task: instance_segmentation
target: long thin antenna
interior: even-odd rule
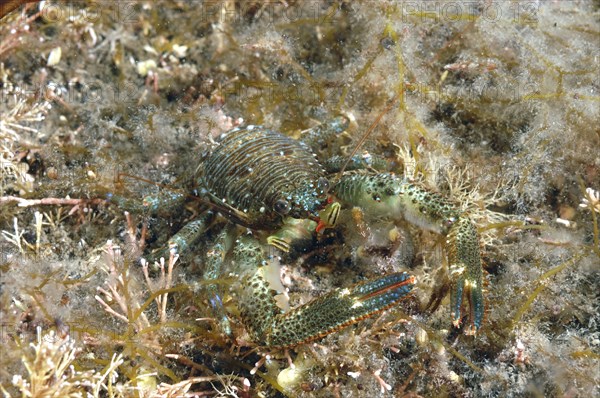
[[[395,95],[390,102],[386,107],[378,116],[375,120],[370,126],[368,130],[364,133],[351,153],[348,157],[346,161],[343,165],[336,178],[338,180],[340,179],[347,166],[354,156],[358,151],[379,123],[384,115],[388,113],[396,103],[399,96]]]

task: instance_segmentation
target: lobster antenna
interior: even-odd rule
[[[386,107],[378,116],[362,136],[355,147],[346,160],[341,169],[338,173],[336,179],[339,180],[351,160],[374,130],[377,126],[381,120],[384,115],[387,114],[396,103],[397,101],[397,95],[395,95]]]

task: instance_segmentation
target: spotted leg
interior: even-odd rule
[[[229,336],[231,335],[231,325],[222,301],[223,293],[222,286],[217,283],[210,283],[220,278],[224,271],[224,264],[227,255],[233,245],[237,232],[235,226],[231,225],[221,231],[217,236],[210,249],[206,253],[205,269],[203,275],[204,282],[207,282],[206,289],[209,301],[215,317],[219,323],[222,331]]]

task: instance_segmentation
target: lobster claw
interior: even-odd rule
[[[318,298],[288,312],[275,314],[271,311],[273,318],[268,322],[269,326],[268,331],[263,327],[264,323],[261,319],[256,320],[257,326],[250,320],[246,325],[255,332],[258,328],[260,333],[252,333],[262,345],[273,347],[288,347],[308,342],[325,336],[389,308],[407,296],[413,288],[415,283],[415,277],[403,272],[399,272],[386,275],[359,283],[348,288],[338,288]],[[265,294],[254,297],[272,301],[272,296]],[[256,287],[257,279],[253,277],[253,283]],[[273,307],[265,303],[262,307]]]
[[[465,296],[469,307],[468,320],[469,324],[464,332],[469,335],[476,335],[483,322],[485,307],[482,282],[482,268],[478,237],[476,228],[469,218],[461,217],[451,226],[448,235],[450,271],[452,279],[451,304],[452,318],[454,326],[459,327],[461,323],[463,308],[463,303]]]
[[[438,194],[430,191],[412,182],[389,173],[373,175],[350,174],[341,178],[334,188],[335,195],[344,202],[359,207],[369,213],[373,218],[384,217],[395,219],[402,219],[421,228],[445,235],[452,282],[451,309],[453,325],[459,327],[463,316],[463,301],[465,297],[469,308],[467,334],[473,335],[477,333],[483,323],[485,308],[483,289],[483,273],[479,239],[476,227],[468,215],[463,213],[455,204]]]

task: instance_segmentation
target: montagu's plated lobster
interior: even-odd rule
[[[193,250],[206,234],[219,226],[222,230],[210,234],[215,237],[205,256],[205,280],[213,309],[225,331],[229,332],[227,312],[221,301],[223,284],[211,283],[224,274],[235,274],[240,282],[232,292],[237,299],[241,317],[253,340],[263,347],[288,347],[319,338],[390,307],[406,296],[415,286],[415,278],[404,272],[395,272],[332,291],[297,308],[284,312],[276,303],[273,292],[264,274],[267,262],[264,247],[273,246],[285,252],[301,241],[328,228],[336,228],[339,212],[348,207],[359,207],[367,220],[402,220],[446,236],[446,249],[452,277],[451,314],[453,323],[458,326],[464,316],[463,308],[468,307],[466,333],[475,334],[481,326],[484,314],[484,301],[482,289],[482,265],[477,231],[473,222],[450,201],[403,177],[387,171],[389,162],[376,154],[363,154],[345,159],[335,157],[321,161],[314,154],[348,127],[348,118],[342,116],[304,132],[300,141],[261,126],[238,127],[221,135],[214,146],[205,153],[193,175],[195,189],[194,194],[210,204],[204,213],[187,224],[169,240],[169,250],[180,254]],[[167,202],[183,202],[188,195],[167,192],[160,198],[145,198],[144,208],[156,212]],[[220,215],[228,219],[229,223],[217,222]]]

